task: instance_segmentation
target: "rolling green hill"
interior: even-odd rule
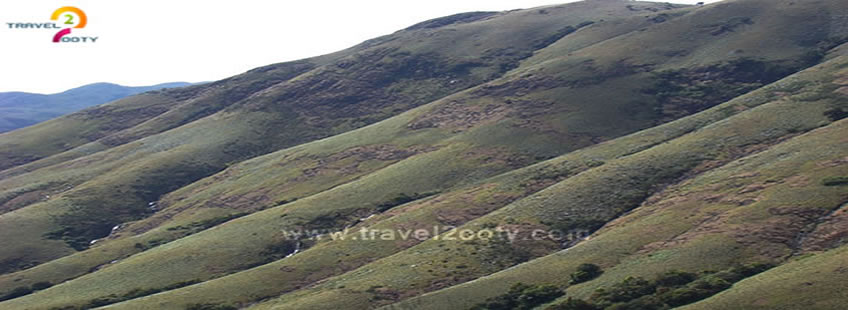
[[[431,20],[329,55],[263,67],[214,83],[149,92],[98,106],[0,136],[0,301],[2,309],[487,309],[714,309],[743,304],[764,309],[838,309],[848,298],[838,285],[844,267],[848,184],[848,3],[834,0],[804,1],[729,0],[706,6],[611,0],[586,1],[515,11],[464,13]]]
[[[107,83],[98,83],[86,85],[59,93],[49,95],[20,92],[6,92],[0,93],[0,133],[10,131],[28,126],[66,114],[78,111],[88,107],[102,104],[136,94],[159,89],[180,87],[190,85],[190,83],[180,82],[158,84],[152,86],[130,87]]]

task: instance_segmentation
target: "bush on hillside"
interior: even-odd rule
[[[184,309],[189,310],[235,310],[239,308],[237,308],[229,305],[207,304],[191,304]]]
[[[696,274],[692,273],[677,271],[668,271],[658,276],[654,281],[658,287],[673,287],[685,285],[696,280],[698,277]]]
[[[397,196],[376,206],[376,210],[381,213],[398,206],[417,200],[436,194],[437,193],[426,193],[422,194],[418,193],[414,193],[410,195],[402,193]]]
[[[665,303],[660,300],[654,296],[650,295],[646,295],[628,302],[614,304],[604,309],[607,310],[661,310],[668,309]]]
[[[705,299],[731,287],[733,283],[760,273],[775,266],[771,264],[754,263],[754,264],[739,265],[719,272],[703,272],[698,274],[678,271],[669,271],[658,275],[651,281],[637,277],[629,277],[608,287],[599,289],[592,295],[588,301],[569,299],[562,303],[546,308],[550,310],[595,310],[602,309],[627,310],[631,309],[637,310],[667,309],[693,303]],[[580,268],[585,271],[592,267]]]
[[[603,273],[602,269],[598,266],[594,264],[584,263],[579,266],[575,272],[570,275],[570,284],[577,284],[585,282],[593,279],[598,277]]]
[[[40,282],[34,283],[31,287],[32,290],[34,291],[43,290],[52,287],[52,283],[44,281],[45,282]]]
[[[622,282],[617,283],[606,289],[599,289],[592,295],[590,299],[598,304],[605,305],[611,305],[617,303],[627,302],[643,296],[653,294],[657,286],[652,282],[640,277],[627,277]]]
[[[848,185],[848,176],[843,176],[839,177],[833,177],[825,178],[821,183],[825,186],[837,186]]]
[[[847,111],[840,109],[835,108],[824,112],[824,115],[828,117],[831,121],[837,121],[845,118],[848,117],[848,111]]]
[[[528,310],[540,305],[554,300],[559,297],[563,296],[565,293],[554,286],[550,285],[528,285],[521,283],[517,283],[511,287],[509,291],[505,294],[489,299],[485,302],[476,305],[471,309],[476,310]]]
[[[545,310],[599,310],[604,309],[593,304],[580,299],[569,298],[565,302],[549,307]]]

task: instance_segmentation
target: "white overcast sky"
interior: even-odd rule
[[[390,33],[421,21],[461,12],[503,10],[572,2],[567,0],[373,0],[316,0],[302,1],[242,0],[238,1],[196,0],[84,0],[66,1],[44,0],[1,0],[0,8],[0,91],[18,91],[53,93],[95,82],[109,82],[132,86],[138,86],[177,81],[197,82],[218,80],[264,65],[324,54],[342,49],[371,38]],[[49,22],[50,14],[57,8],[71,5],[81,9],[88,15],[88,25],[83,29],[74,29],[71,36],[98,36],[95,44],[53,44],[50,39],[55,31],[8,29],[7,22]],[[694,3],[698,1],[679,0],[674,3]]]

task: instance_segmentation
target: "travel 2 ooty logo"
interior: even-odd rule
[[[95,43],[99,37],[95,36],[80,36],[70,35],[77,29],[83,29],[87,24],[87,15],[80,9],[75,7],[68,6],[57,9],[53,12],[50,19],[54,22],[42,22],[38,23],[28,22],[7,22],[9,29],[24,30],[49,30],[60,29],[52,36],[52,42],[57,43]]]

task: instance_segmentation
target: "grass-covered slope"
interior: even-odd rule
[[[0,140],[0,174],[5,178],[74,159],[150,135],[166,131],[212,114],[244,98],[254,92],[284,81],[315,67],[312,60],[278,64],[256,69],[238,76],[216,82],[182,88],[154,91],[93,107],[27,128],[4,134]]]
[[[517,282],[565,285],[577,265],[589,262],[611,267],[629,268],[619,276],[649,274],[653,263],[658,274],[665,268],[696,269],[712,269],[752,259],[779,259],[792,254],[792,250],[769,244],[769,235],[738,241],[752,243],[763,248],[743,247],[708,235],[699,240],[697,245],[671,243],[676,246],[668,249],[659,242],[696,228],[723,207],[746,207],[750,220],[777,221],[776,217],[765,216],[749,206],[766,186],[758,186],[759,182],[793,177],[791,167],[802,167],[799,163],[809,162],[813,175],[840,175],[839,168],[816,168],[816,163],[844,158],[848,154],[837,146],[815,150],[808,147],[841,137],[844,124],[813,134],[808,139],[797,138],[785,143],[792,151],[775,150],[751,164],[744,158],[733,162],[749,164],[727,171],[716,169],[690,181],[684,178],[778,143],[784,139],[828,123],[828,119],[823,112],[841,99],[839,94],[831,95],[836,86],[800,88],[789,93],[804,99],[811,95],[825,95],[831,99],[816,98],[812,101],[781,99],[753,108],[684,136],[578,174],[535,194],[459,227],[476,231],[487,228],[521,228],[526,233],[535,229],[593,229],[591,224],[607,222],[645,202],[665,206],[669,204],[649,197],[667,184],[696,182],[715,174],[713,178],[727,183],[710,190],[718,193],[739,191],[755,197],[749,200],[745,195],[716,198],[716,206],[694,209],[705,215],[670,214],[661,214],[643,206],[627,216],[646,214],[643,224],[619,225],[614,221],[589,240],[563,252],[528,262],[500,273],[403,303],[396,307],[429,308],[436,309],[469,307],[506,290]],[[531,240],[500,245],[478,240],[459,242],[430,240],[410,249],[313,287],[285,295],[268,305],[284,305],[288,308],[336,307],[345,303],[357,303],[363,306],[392,302],[367,289],[372,285],[381,285],[381,291],[389,291],[394,298],[419,294],[434,283],[458,284],[504,267],[492,266],[488,252],[494,247],[501,258],[508,257],[506,253],[522,253],[528,258],[551,252],[561,245],[554,240]],[[791,201],[804,201],[803,195],[813,193],[817,199],[800,206],[815,209],[810,213],[822,216],[845,202],[845,189],[810,183],[816,189],[798,188],[793,191],[772,189],[781,196],[761,205],[764,210]],[[829,73],[814,71],[803,75],[803,81],[815,81],[810,74],[832,81],[834,71],[842,66],[832,62]],[[761,166],[786,153],[792,154],[798,150],[807,151],[768,170]],[[816,218],[793,218],[787,215],[778,225],[794,222],[796,234]],[[776,87],[736,99],[743,103],[781,88]],[[617,276],[610,270],[599,279],[582,286],[587,291],[585,287]],[[742,179],[728,177],[761,170],[756,178]],[[579,294],[580,285],[570,289],[575,296],[586,297]],[[704,200],[688,200],[695,208]],[[792,77],[782,85],[792,87]],[[702,253],[716,253],[720,259]],[[687,187],[684,193],[697,192]],[[763,225],[766,232],[774,226]]]
[[[265,153],[343,132],[383,119],[414,107],[495,78],[517,65],[518,61],[566,34],[570,29],[592,17],[624,15],[631,12],[624,7],[600,5],[574,11],[558,10],[558,14],[540,14],[534,11],[491,14],[474,22],[456,23],[436,28],[416,27],[367,42],[345,53],[331,55],[334,59],[309,60],[258,69],[241,76],[177,94],[166,93],[149,96],[183,95],[182,104],[159,112],[134,124],[102,115],[99,110],[122,111],[133,98],[88,110],[42,125],[51,130],[60,131],[73,137],[62,138],[39,130],[38,126],[15,133],[6,140],[9,146],[16,144],[16,138],[28,135],[70,141],[80,147],[8,170],[9,177],[0,182],[4,205],[0,226],[10,239],[37,248],[26,251],[12,243],[1,251],[0,258],[8,271],[40,263],[68,253],[54,242],[33,242],[46,236],[64,241],[68,246],[83,250],[90,241],[107,235],[112,226],[149,215],[148,204],[166,193],[223,169],[230,164]],[[89,143],[95,138],[80,135],[80,131],[66,127],[75,123],[93,126],[97,135],[110,134]],[[118,124],[119,128],[110,133],[97,126],[101,121],[105,124]],[[293,74],[276,79],[272,76],[280,69]],[[30,152],[28,148],[16,147],[14,157]],[[65,148],[49,148],[36,154],[57,153]],[[40,139],[31,139],[33,148],[46,145]],[[17,226],[20,218],[31,218],[26,227]],[[76,120],[94,114],[94,119]]]
[[[840,247],[847,231],[839,208],[845,201],[844,141],[848,73],[841,47],[848,31],[841,19],[848,5],[837,1],[797,2],[741,0],[699,7],[625,1],[592,1],[498,13],[468,13],[428,21],[336,54],[259,69],[183,93],[150,93],[172,98],[172,107],[141,123],[127,125],[93,140],[69,132],[70,146],[45,150],[44,156],[0,172],[0,236],[9,236],[0,252],[6,274],[0,275],[0,294],[11,293],[0,308],[31,309],[108,307],[122,309],[200,309],[231,306],[294,309],[397,307],[401,308],[464,309],[504,295],[518,282],[551,286],[570,297],[593,302],[596,288],[611,289],[630,275],[651,278],[672,268],[700,274],[751,262],[783,263],[798,255]],[[515,243],[501,238],[371,240],[292,237],[288,231],[330,232],[365,229],[399,232],[450,226],[476,231],[521,231]],[[597,279],[569,286],[570,275],[582,263],[598,264],[604,271]],[[566,240],[524,238],[536,230],[576,233]],[[129,103],[120,101],[102,107],[125,108]],[[265,72],[279,72],[277,79],[269,79]],[[71,124],[60,118],[56,128]]]
[[[599,161],[609,160],[645,149],[721,119],[739,111],[754,107],[771,99],[763,93],[734,101],[718,109],[712,110],[663,126],[572,153],[562,157],[481,182],[482,184],[402,207],[382,223],[379,216],[368,221],[370,229],[393,229],[430,228],[435,225],[459,225],[479,214],[496,209],[531,193],[560,179],[573,175],[597,165]],[[322,304],[329,308],[339,305],[332,301],[341,297],[339,303],[364,307],[369,303],[386,303],[405,295],[412,295],[453,283],[476,273],[503,268],[515,263],[517,258],[508,254],[522,254],[523,249],[512,250],[504,246],[489,249],[468,245],[468,250],[450,248],[454,242],[444,241],[425,244],[411,248],[390,261],[378,261],[341,278],[366,277],[353,285],[341,279],[320,287],[337,287],[328,291],[328,299],[306,299],[302,303],[281,303],[289,307],[315,308]],[[347,240],[321,243],[293,257],[247,271],[169,293],[161,294],[115,306],[133,309],[162,307],[178,309],[199,300],[214,303],[247,301],[281,289],[292,290],[321,275],[333,274],[412,246],[417,242],[406,241],[376,241]],[[467,259],[498,259],[494,266],[473,266]],[[407,275],[417,270],[418,266],[429,269],[430,274]],[[395,286],[387,283],[413,281],[409,290],[405,285]],[[815,107],[806,107],[811,109],[820,120],[825,118]],[[734,123],[745,127],[747,118],[738,118]],[[435,308],[451,307],[449,299],[447,304],[436,304]],[[392,269],[380,270],[397,264],[403,271]],[[478,252],[479,257],[463,257],[469,253]],[[346,267],[335,267],[343,261]],[[455,250],[465,254],[450,254]],[[534,253],[523,253],[526,258]],[[455,270],[454,265],[463,267]],[[446,254],[443,249],[452,250]]]
[[[403,177],[392,176],[399,173],[393,172],[384,172],[383,175],[388,175],[393,177],[389,178],[385,177],[380,178],[380,183],[375,182],[372,186],[376,190],[368,193],[372,197],[362,197],[363,201],[358,204],[351,204],[347,202],[347,209],[362,208],[363,205],[370,207],[404,192],[410,193],[417,192],[429,192],[431,187],[435,190],[438,190],[464,180],[460,168],[464,166],[469,167],[461,169],[470,169],[474,167],[480,168],[480,165],[493,167],[488,171],[479,169],[477,170],[469,170],[469,174],[465,179],[471,180],[504,171],[503,168],[514,167],[523,165],[539,156],[549,156],[585,145],[592,141],[581,140],[565,141],[569,143],[555,143],[559,137],[538,137],[534,139],[550,146],[542,148],[532,144],[518,145],[513,147],[515,150],[510,151],[510,144],[507,142],[495,141],[479,141],[470,135],[481,133],[469,130],[464,139],[454,139],[457,141],[450,141],[451,147],[443,147],[436,145],[422,148],[418,151],[403,151],[405,149],[390,145],[383,147],[368,146],[371,144],[386,143],[380,141],[391,141],[395,143],[403,145],[401,137],[410,134],[413,145],[428,141],[432,144],[437,141],[444,139],[444,135],[439,132],[451,132],[453,131],[462,132],[462,129],[458,130],[447,128],[432,128],[428,125],[421,128],[416,124],[411,124],[409,119],[401,118],[394,122],[387,122],[381,126],[355,133],[348,134],[332,138],[328,140],[316,142],[310,145],[285,151],[277,156],[272,158],[285,158],[302,149],[311,149],[312,155],[297,161],[290,163],[291,168],[295,168],[295,176],[302,175],[301,180],[311,178],[311,173],[307,171],[302,171],[303,167],[298,166],[299,162],[308,164],[324,157],[327,152],[322,150],[330,146],[330,151],[337,152],[343,151],[346,148],[351,147],[346,145],[364,145],[365,149],[355,148],[345,153],[362,153],[370,148],[372,153],[379,152],[388,154],[388,160],[396,160],[416,153],[417,152],[425,151],[429,148],[437,151],[423,159],[414,160],[409,164],[405,165],[408,169],[401,167],[396,170],[401,171],[400,175],[409,175],[416,174],[419,168],[428,173],[432,177],[423,178],[418,182],[409,182],[400,188],[394,188],[386,185],[398,182],[398,179],[403,179]],[[467,163],[457,162],[458,166],[443,166],[438,169],[432,169],[427,166],[437,165],[442,162],[451,157],[455,158],[464,157],[466,158]],[[501,135],[506,134],[506,130],[510,130],[515,134],[515,130],[501,124],[500,126],[489,125],[487,132],[497,133],[499,130]],[[238,186],[226,186],[228,181],[216,182],[225,186],[216,186],[206,191],[214,192],[220,189],[234,188],[234,190],[238,190]],[[161,230],[172,236],[165,235],[165,237],[172,239],[174,234],[183,233],[177,229],[168,231],[164,227],[153,234],[157,233],[161,236]],[[231,175],[241,170],[242,167],[248,167],[251,165],[247,163],[232,169],[224,174],[224,176]],[[154,241],[161,242],[161,238],[153,238],[148,235],[143,237],[141,244],[144,246],[150,241]],[[168,214],[174,211],[179,211],[183,208],[179,206],[165,208],[164,214]],[[476,120],[472,119],[464,124],[459,124],[464,126],[473,125],[486,120]],[[397,139],[391,140],[392,136],[385,136],[386,132],[396,131],[401,130],[396,136]],[[267,183],[262,186],[271,190],[275,190],[279,191],[284,188],[273,186]],[[89,267],[84,267],[84,270],[112,260],[112,257],[105,261],[96,261],[94,265],[89,265]],[[279,200],[261,201],[257,202],[268,204],[287,200],[284,198]],[[256,244],[247,244],[247,246],[262,249],[263,245],[261,242]],[[130,247],[130,251],[123,251],[123,253],[137,251],[133,248],[136,241],[128,244]],[[304,187],[302,182],[293,182],[299,180],[292,180],[286,182]],[[411,115],[420,115],[430,109],[425,109],[421,111],[412,112]],[[250,176],[249,180],[260,180],[262,175]],[[612,133],[599,132],[599,134],[614,135],[620,135],[614,131],[608,130]],[[256,186],[262,184],[256,184],[252,182],[241,182],[238,184],[252,184],[247,186]],[[248,205],[241,208],[254,208],[261,207],[261,205]],[[524,135],[528,137],[532,135],[532,131],[526,129]],[[522,150],[524,154],[509,155],[509,152],[518,152]],[[231,268],[241,268],[240,265],[247,262],[240,262]],[[448,105],[450,102],[446,100],[438,105]],[[364,165],[363,169],[373,169],[381,166],[365,167]],[[535,10],[527,14],[541,15]],[[356,136],[369,139],[361,142]],[[478,94],[472,94],[472,98],[482,97]],[[377,195],[377,191],[386,193],[383,196]],[[398,155],[391,155],[391,153],[401,151]],[[260,257],[255,257],[254,260],[260,260],[265,259]],[[271,182],[287,181],[284,179],[280,179]],[[581,14],[579,18],[585,18],[586,14]],[[230,204],[234,207],[239,207],[239,204]],[[208,208],[203,208],[199,210],[206,212]],[[420,137],[416,139],[423,141],[415,141],[415,135]],[[259,159],[250,162],[263,162]],[[322,187],[315,187],[310,190],[320,189]],[[422,122],[421,120],[415,119],[411,121]],[[641,123],[640,128],[648,124]],[[469,149],[469,146],[475,146],[475,149]],[[476,113],[473,110],[465,113]],[[185,224],[191,224],[191,221],[186,221]],[[597,6],[589,6],[590,10]],[[260,186],[256,191],[263,190]],[[121,247],[127,248],[127,243]],[[167,276],[161,280],[167,281]],[[364,155],[373,156],[366,152]],[[548,139],[548,143],[541,139]],[[105,247],[109,246],[109,243],[102,246]],[[541,153],[534,156],[533,153]],[[316,215],[308,215],[312,218]],[[80,271],[74,271],[76,275]],[[322,168],[316,171],[321,172]],[[221,179],[219,176],[214,179]],[[528,154],[533,156],[528,158]],[[447,125],[454,126],[452,123]],[[282,165],[284,168],[289,166]],[[196,211],[191,210],[193,214]],[[224,268],[224,272],[228,268]]]

